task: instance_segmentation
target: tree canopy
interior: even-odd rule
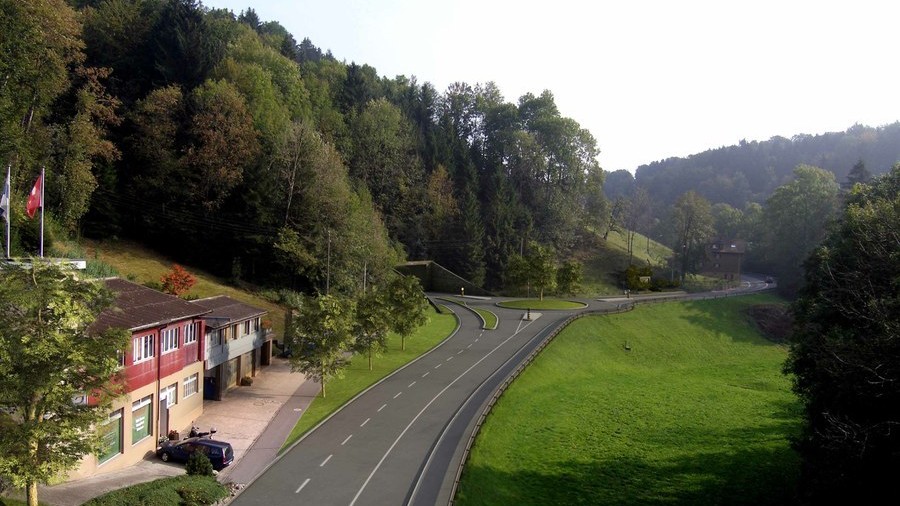
[[[37,483],[47,483],[61,472],[75,468],[84,455],[98,450],[99,440],[92,427],[108,415],[112,400],[119,391],[117,351],[126,350],[130,333],[121,329],[96,330],[91,327],[99,314],[111,304],[112,296],[101,284],[76,280],[71,272],[35,261],[30,267],[0,267],[0,474],[9,477],[15,486],[26,488],[29,505],[37,505]]]
[[[891,172],[867,185],[857,185],[848,197],[838,223],[805,262],[805,283],[795,306],[796,324],[786,370],[795,376],[795,390],[805,403],[807,426],[798,444],[804,463],[804,491],[811,503],[876,503],[894,494],[896,471],[900,465],[900,436],[897,429],[900,424],[900,285],[897,274],[900,268],[900,166],[896,165]]]

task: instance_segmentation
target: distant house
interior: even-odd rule
[[[741,240],[725,240],[717,239],[708,245],[706,251],[706,257],[701,263],[699,267],[699,272],[704,275],[730,281],[739,281],[741,278],[742,260],[746,250],[746,242]]]
[[[239,385],[242,378],[255,376],[261,367],[270,364],[272,355],[272,333],[262,325],[262,318],[267,314],[265,310],[249,305],[226,296],[217,296],[191,301],[191,303],[204,311],[206,349],[204,355],[204,395],[206,399],[221,400],[228,389]]]
[[[130,349],[120,351],[119,362],[123,374],[126,394],[116,402],[106,421],[98,426],[103,448],[99,454],[86,456],[81,465],[69,478],[77,478],[115,471],[136,463],[156,451],[158,440],[172,430],[184,429],[203,412],[204,349],[202,340],[205,330],[203,316],[211,310],[170,295],[119,278],[110,278],[104,283],[116,296],[113,308],[103,311],[92,327],[99,331],[112,327],[127,328],[132,334]]]

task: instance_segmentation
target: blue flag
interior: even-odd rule
[[[2,192],[0,195],[0,215],[9,223],[9,204],[10,182],[10,174],[8,169],[7,177],[6,177]]]

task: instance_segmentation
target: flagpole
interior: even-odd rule
[[[44,256],[44,202],[45,170],[42,166],[41,179],[41,198],[40,202],[41,206],[41,225],[40,248],[40,257],[43,258]]]
[[[6,258],[10,260],[10,241],[11,225],[10,227],[11,219],[11,210],[12,206],[10,205],[11,195],[11,165],[8,165],[7,177],[6,182],[8,195],[7,196],[7,206],[5,210],[6,221],[7,225],[6,230]]]

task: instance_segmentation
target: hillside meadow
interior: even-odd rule
[[[641,307],[622,315],[581,317],[564,330],[514,383],[499,401],[479,434],[465,470],[457,497],[459,505],[503,504],[783,504],[792,502],[799,461],[788,440],[799,432],[801,407],[781,369],[788,350],[763,338],[745,313],[751,305],[780,302],[773,297],[761,295],[695,302],[674,302]]]

